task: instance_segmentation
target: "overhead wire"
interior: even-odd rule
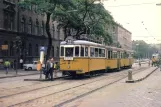
[[[156,2],[152,2],[150,3],[146,3],[134,4],[121,5],[113,6],[107,6],[110,7],[118,7],[131,6],[144,5],[152,4],[156,4]]]

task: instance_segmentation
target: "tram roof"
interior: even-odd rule
[[[74,40],[72,44],[68,44],[71,45],[89,45],[100,46],[104,46],[104,45],[92,42],[83,40]],[[62,45],[68,45],[66,41],[62,41],[61,44]]]
[[[114,50],[121,51],[132,52],[134,51],[130,50],[114,47],[110,46],[105,46],[105,45],[92,42],[84,40],[75,40],[70,44],[69,44],[65,41],[63,41],[59,44],[62,45],[86,45],[95,46],[102,47]]]

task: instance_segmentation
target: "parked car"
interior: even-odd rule
[[[24,64],[23,66],[24,70],[36,70],[36,66],[38,61],[33,61],[33,63],[31,64]],[[45,68],[45,64],[43,64],[42,67]]]

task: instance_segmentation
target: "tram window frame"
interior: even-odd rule
[[[117,52],[115,52],[115,58],[117,58]]]
[[[75,46],[74,53],[74,55],[75,57],[80,57],[80,46],[79,46]],[[77,56],[76,55],[76,48],[78,47],[78,49],[79,51]]]
[[[74,47],[64,47],[65,49],[65,57],[74,57]],[[72,56],[66,56],[66,49],[68,48],[72,48],[73,49]]]
[[[84,57],[85,55],[85,50],[84,46],[81,46],[80,49],[80,57]],[[82,51],[82,49],[83,49],[83,50]]]
[[[88,52],[88,48],[89,47],[85,46],[85,57],[88,57],[89,53],[88,55],[89,50]]]
[[[60,56],[63,57],[64,57],[65,53],[65,49],[64,46],[61,46],[60,49]],[[63,47],[63,51],[62,53],[62,49]]]
[[[94,47],[90,47],[90,57],[95,57],[95,48]],[[93,51],[93,52],[92,53],[92,51]],[[92,54],[93,54],[93,55],[92,56]]]
[[[128,52],[126,57],[129,58],[129,54]]]
[[[103,58],[107,57],[106,56],[106,52],[105,49],[100,50],[103,52],[101,53]]]
[[[121,58],[123,58],[123,53],[121,53]]]
[[[99,57],[99,48],[94,48],[95,56],[95,57]],[[97,49],[97,53],[96,51]]]
[[[114,52],[112,52],[112,58],[116,58],[114,56]]]
[[[109,50],[105,49],[106,53],[106,57],[108,60],[108,51]]]
[[[98,48],[98,57],[102,57],[102,49],[100,48]]]
[[[106,58],[111,59],[111,51],[107,50],[108,52],[108,57]]]
[[[120,60],[121,56],[120,51],[118,51],[117,54],[117,58],[119,58]]]

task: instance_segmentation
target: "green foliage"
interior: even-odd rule
[[[156,53],[154,52],[158,49],[154,46],[152,46],[148,44],[142,40],[136,40],[138,41],[133,41],[132,47],[135,52],[134,57],[137,58],[143,58],[149,56],[147,57],[151,58],[153,53]]]
[[[59,26],[64,28],[65,30],[66,37],[71,35],[75,37],[75,38],[79,38],[82,34],[94,35],[97,37],[103,37],[108,44],[112,43],[112,40],[110,35],[109,37],[109,33],[104,29],[107,28],[107,25],[110,26],[114,25],[114,21],[113,18],[105,8],[100,4],[94,4],[95,1],[99,1],[97,0],[73,0],[73,2],[74,6],[71,8],[70,9],[65,7],[57,8],[53,17],[53,19],[58,21],[59,22]],[[75,35],[72,35],[71,33],[71,29],[74,29],[75,31]]]

